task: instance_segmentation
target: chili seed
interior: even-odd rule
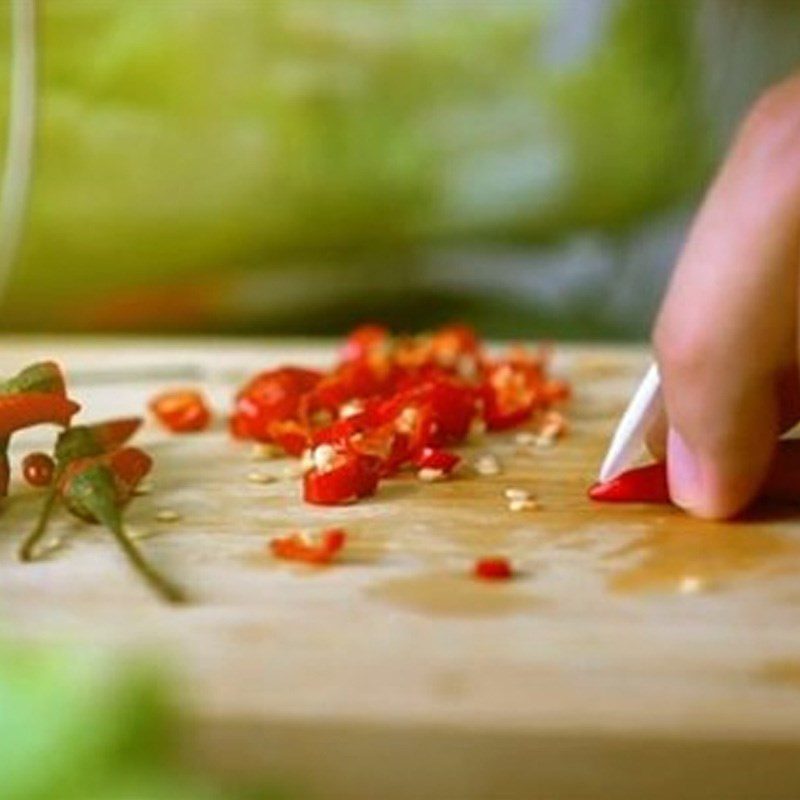
[[[424,482],[435,482],[443,480],[446,476],[444,470],[427,467],[419,470],[417,474],[418,479]]]
[[[475,470],[481,475],[486,476],[491,476],[500,474],[502,470],[499,460],[493,454],[485,454],[478,457],[474,463]]]
[[[252,471],[247,474],[247,480],[252,483],[259,484],[265,484],[272,483],[275,479],[273,476],[267,473],[259,471]]]
[[[331,469],[336,458],[336,451],[330,444],[321,444],[314,449],[311,455],[311,461],[314,468],[321,472],[326,472]]]
[[[345,419],[358,415],[364,411],[364,406],[362,402],[355,400],[341,405],[339,412],[340,418]]]
[[[530,499],[515,499],[510,501],[508,506],[510,511],[515,512],[519,512],[531,510],[537,510],[540,506],[537,500]]]

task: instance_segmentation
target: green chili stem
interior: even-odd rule
[[[149,583],[166,601],[173,603],[181,603],[186,602],[186,597],[183,591],[177,587],[160,574],[144,557],[139,549],[129,537],[121,525],[110,526],[111,531],[131,564],[145,581]]]
[[[21,561],[32,561],[36,558],[34,550],[36,546],[44,535],[58,495],[58,483],[60,476],[57,472],[53,477],[53,482],[42,507],[39,518],[35,527],[22,543],[18,551],[18,556]]]
[[[9,441],[8,437],[0,437],[0,499],[6,496],[8,492],[8,486],[10,478],[10,467],[8,455],[8,449]]]

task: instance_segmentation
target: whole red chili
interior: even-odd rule
[[[194,390],[177,390],[164,393],[154,398],[150,404],[151,411],[163,426],[173,433],[189,433],[202,431],[208,427],[211,419],[211,412],[202,394]]]
[[[33,487],[42,488],[50,485],[52,481],[55,470],[55,463],[51,457],[47,454],[42,452],[34,452],[25,456],[22,463],[22,470],[23,476],[26,482]]]
[[[605,483],[598,483],[589,488],[588,496],[593,500],[603,502],[660,503],[670,503],[666,464],[661,462],[628,471]]]
[[[474,577],[483,580],[507,580],[513,577],[513,571],[507,558],[500,557],[488,557],[477,560],[474,565],[473,572]]]
[[[346,542],[347,534],[345,530],[338,528],[323,530],[318,537],[313,537],[297,532],[271,540],[269,544],[271,551],[276,558],[298,561],[315,564],[328,564],[344,546]]]

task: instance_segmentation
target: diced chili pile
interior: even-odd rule
[[[380,481],[408,467],[449,475],[460,459],[447,449],[464,441],[475,428],[498,431],[524,424],[569,396],[569,385],[549,377],[547,351],[513,347],[504,357],[491,357],[470,327],[454,324],[420,336],[394,336],[382,326],[364,325],[348,335],[335,367],[328,372],[289,366],[257,373],[238,393],[229,426],[235,437],[274,444],[291,456],[305,455],[309,467],[304,476],[304,498],[311,503],[329,505],[354,502],[375,493]]]

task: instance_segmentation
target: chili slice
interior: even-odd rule
[[[445,474],[450,474],[461,461],[461,457],[448,451],[435,448],[425,447],[415,462],[417,467],[425,469],[433,469],[438,470]]]
[[[660,503],[670,503],[666,464],[662,462],[628,471],[607,482],[594,484],[588,491],[589,497],[593,500],[601,502]]]
[[[314,564],[325,564],[330,563],[340,550],[344,547],[347,537],[346,531],[339,528],[333,528],[322,531],[317,537],[311,537],[303,533],[295,532],[285,536],[272,539],[268,545],[276,558],[297,561]]]
[[[304,499],[310,503],[320,505],[333,505],[346,504],[374,494],[377,488],[381,469],[380,459],[370,456],[351,453],[338,454],[332,466],[324,470],[313,468],[304,474]]]
[[[503,580],[507,580],[513,577],[513,571],[508,559],[501,557],[486,557],[476,561],[473,568],[473,574],[477,579],[492,581]]]
[[[194,390],[177,390],[163,393],[153,399],[150,404],[150,408],[153,414],[165,428],[174,433],[190,433],[202,431],[207,428],[211,420],[211,412],[202,394]]]

